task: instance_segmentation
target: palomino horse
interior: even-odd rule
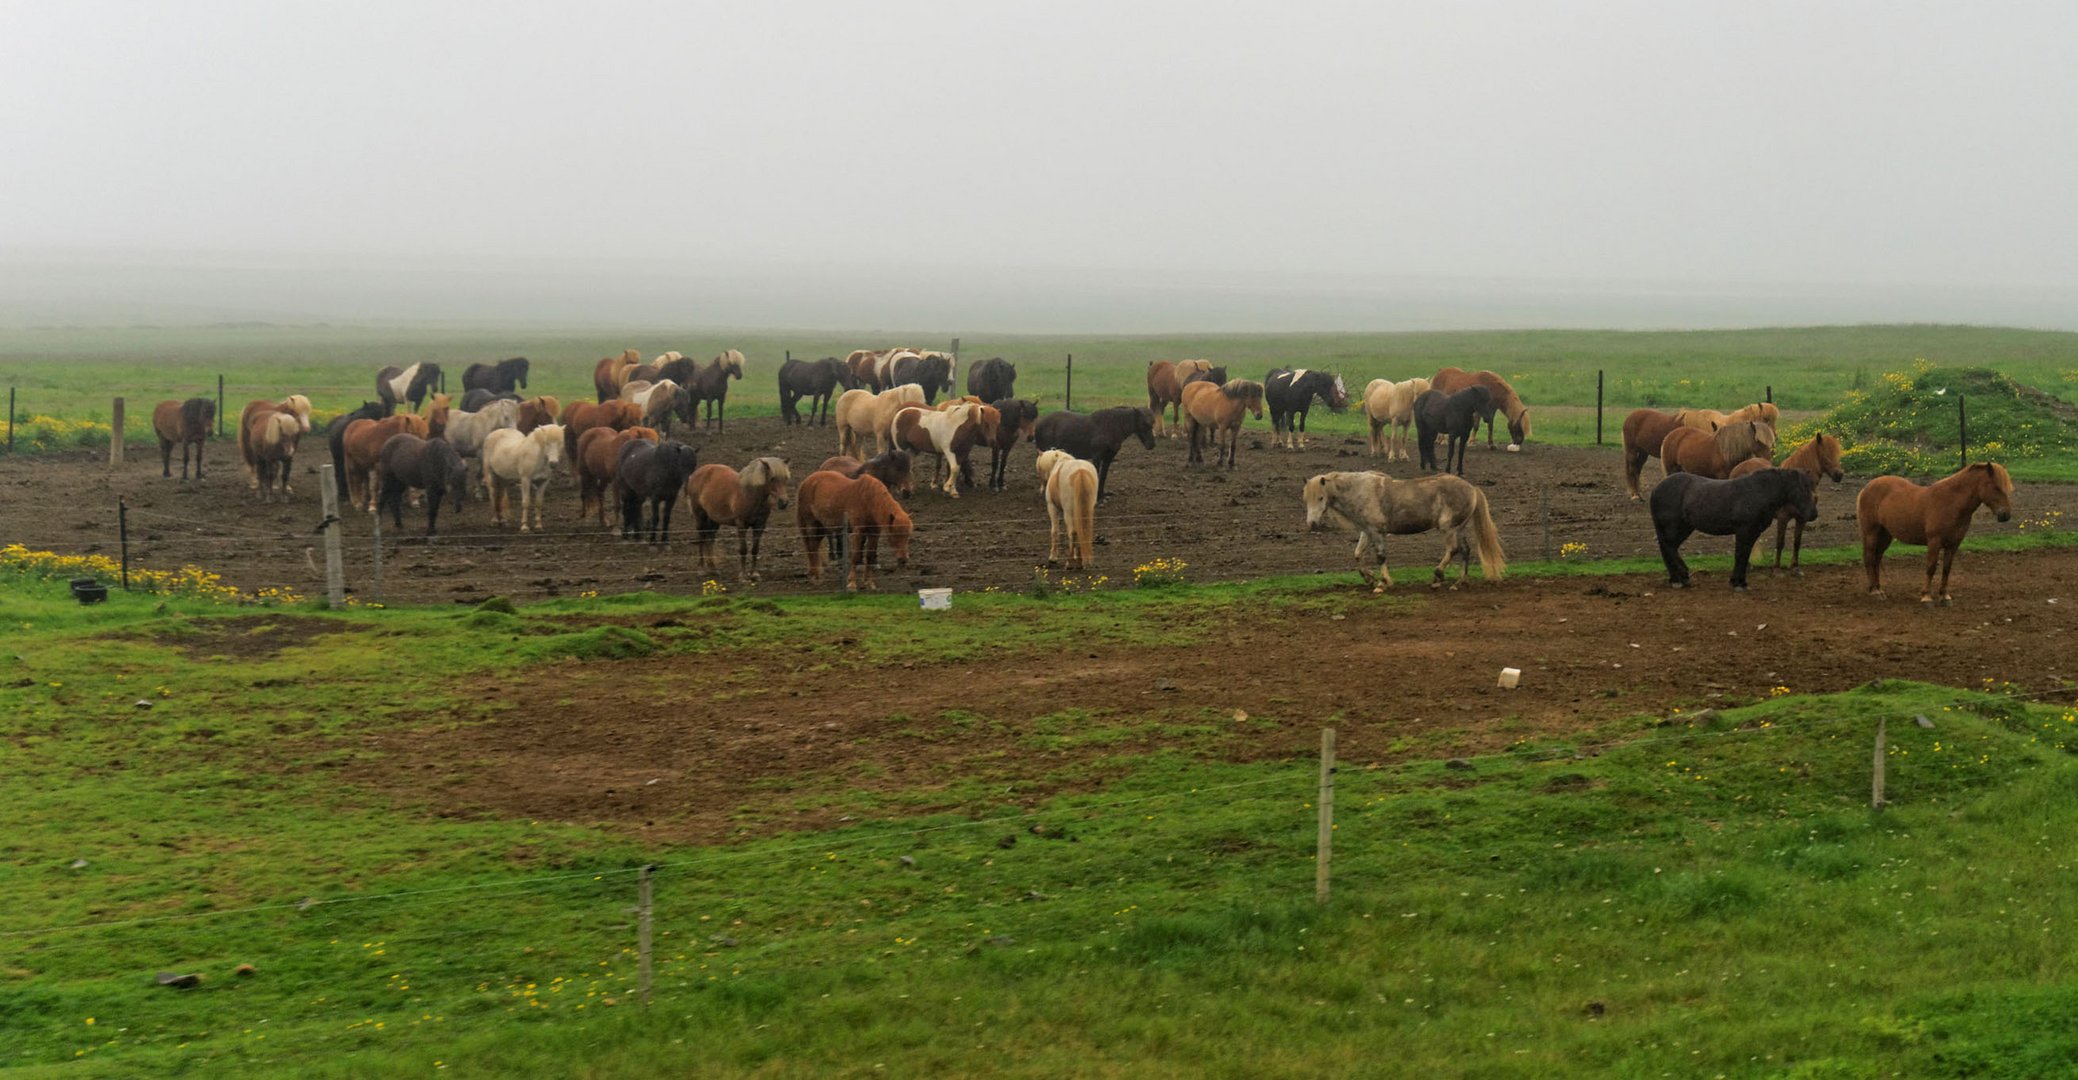
[[[1842,481],[1841,457],[1842,449],[1838,439],[1819,432],[1784,459],[1780,467],[1801,470],[1811,475],[1815,484],[1820,477],[1828,477],[1836,484]],[[1800,554],[1804,523],[1786,508],[1776,515],[1774,570],[1781,571],[1786,532],[1791,522],[1796,527],[1791,567],[1792,575],[1801,576]],[[1751,458],[1733,467],[1730,476],[1734,478],[1771,467],[1767,458]]]
[[[1433,443],[1438,434],[1446,435],[1448,440],[1442,471],[1450,472],[1454,460],[1456,475],[1463,476],[1465,450],[1481,419],[1490,425],[1495,411],[1490,392],[1485,386],[1476,384],[1454,392],[1432,389],[1418,396],[1414,405],[1416,438],[1421,469],[1430,470],[1437,469]]]
[[[1685,426],[1707,431],[1742,422],[1756,421],[1773,426],[1779,425],[1779,409],[1773,402],[1760,402],[1747,405],[1730,413],[1724,413],[1708,409],[1682,409],[1682,421]]]
[[[1109,468],[1125,441],[1130,438],[1137,438],[1145,448],[1152,449],[1155,444],[1155,415],[1151,410],[1129,406],[1116,406],[1085,414],[1059,410],[1039,420],[1034,427],[1032,440],[1039,452],[1059,448],[1080,459],[1091,462],[1099,470],[1099,500],[1107,496]]]
[[[455,513],[459,514],[466,503],[470,480],[468,467],[452,445],[442,439],[424,439],[408,433],[400,433],[391,437],[381,448],[376,471],[378,492],[377,511],[378,519],[383,509],[389,509],[396,529],[403,530],[402,508],[407,492],[416,489],[424,491],[427,514],[426,536],[434,536],[442,499],[452,502]]]
[[[880,539],[884,534],[900,568],[907,568],[913,521],[880,481],[867,474],[851,480],[834,471],[818,471],[803,479],[797,493],[797,518],[811,582],[822,582],[822,550],[825,539],[833,539],[848,527],[850,532],[850,570],[845,587],[854,592],[862,585],[869,589],[878,588],[871,579]]]
[[[990,402],[994,402],[1013,397],[1016,372],[1015,365],[999,357],[980,360],[971,366],[965,383],[969,394]]]
[[[1002,490],[1006,484],[1006,476],[1010,455],[1020,439],[1031,439],[1038,417],[1036,402],[1022,399],[1004,398],[993,401],[992,406],[998,412],[999,420],[995,436],[989,443],[991,454],[989,480],[988,486],[993,490]]]
[[[608,525],[606,497],[614,482],[621,448],[631,441],[657,442],[662,437],[655,429],[634,426],[621,432],[604,426],[586,431],[578,440],[578,449],[572,460],[573,473],[580,493],[580,519],[596,519],[601,526]]]
[[[958,482],[964,475],[971,482],[971,472],[965,459],[973,446],[993,436],[1000,423],[1000,415],[991,407],[960,403],[942,412],[912,405],[897,410],[890,427],[893,444],[914,454],[931,454],[938,464],[932,483],[949,497],[958,498]]]
[[[1862,539],[1862,559],[1871,595],[1884,596],[1880,581],[1882,555],[1893,541],[1926,546],[1926,581],[1920,600],[1930,604],[1937,595],[1943,605],[1952,601],[1948,585],[1953,560],[1979,506],[1989,506],[2000,523],[2009,520],[2013,485],[2007,470],[1998,463],[1978,462],[1928,486],[1921,486],[1899,476],[1880,476],[1870,481],[1857,496],[1856,511]],[[1941,586],[1936,594],[1933,580],[1938,562]]]
[[[1355,532],[1359,536],[1352,555],[1359,561],[1359,576],[1379,594],[1393,584],[1386,558],[1386,537],[1441,530],[1449,534],[1447,548],[1435,568],[1431,588],[1442,586],[1452,559],[1461,559],[1461,573],[1452,590],[1469,578],[1470,557],[1476,548],[1485,580],[1500,580],[1507,562],[1485,493],[1462,479],[1448,474],[1400,482],[1376,472],[1331,472],[1309,478],[1302,489],[1308,530],[1319,531],[1332,525]],[[1366,568],[1367,547],[1375,557],[1376,575]]]
[[[1734,565],[1729,584],[1736,591],[1745,591],[1752,548],[1781,510],[1788,509],[1806,523],[1816,517],[1814,482],[1810,474],[1794,469],[1768,468],[1734,479],[1713,479],[1680,471],[1665,478],[1653,489],[1648,502],[1670,587],[1686,588],[1690,581],[1690,571],[1678,548],[1693,532],[1734,536]]]
[[[514,487],[520,494],[519,525],[521,533],[529,531],[530,518],[535,528],[544,528],[545,489],[564,453],[564,433],[559,425],[549,424],[523,434],[514,429],[501,429],[486,436],[481,451],[483,483],[490,491],[494,524],[505,525]]]
[[[698,467],[697,449],[681,442],[667,440],[658,442],[631,441],[623,445],[615,468],[614,491],[622,513],[622,539],[642,538],[655,545],[668,546],[670,521],[674,507],[687,479]]]
[[[617,398],[620,388],[628,379],[628,373],[641,363],[639,350],[628,348],[618,357],[606,357],[599,360],[595,365],[593,378],[598,403],[612,402]]]
[[[375,513],[376,471],[382,446],[394,435],[407,432],[425,439],[431,435],[427,417],[410,414],[396,414],[381,420],[355,420],[344,429],[341,440],[349,493],[349,506]]]
[[[404,367],[386,366],[376,375],[376,387],[380,399],[394,406],[408,401],[415,412],[422,405],[428,392],[440,382],[441,370],[437,363],[423,362]]]
[[[1727,479],[1735,466],[1751,458],[1771,459],[1776,439],[1775,429],[1763,422],[1743,421],[1728,424],[1709,434],[1688,426],[1676,427],[1663,440],[1659,455],[1663,476],[1685,472],[1716,479]]]
[[[516,357],[493,363],[472,363],[465,370],[462,377],[463,391],[483,389],[496,393],[512,392],[515,388],[524,389],[527,385],[530,362],[526,357]]]
[[[251,449],[256,478],[255,487],[261,492],[263,501],[273,501],[273,490],[278,477],[280,500],[286,502],[292,493],[290,481],[295,450],[304,428],[299,418],[292,413],[275,411],[263,413],[252,420],[246,432],[247,442]]]
[[[1155,434],[1181,438],[1183,425],[1182,410],[1182,388],[1193,381],[1213,381],[1215,385],[1226,382],[1222,368],[1218,378],[1212,378],[1213,366],[1209,360],[1190,359],[1177,361],[1158,360],[1150,363],[1146,377],[1150,411],[1154,418]],[[1173,411],[1173,416],[1165,422],[1164,413]]]
[[[1475,384],[1488,389],[1495,410],[1505,417],[1510,434],[1509,450],[1519,449],[1530,436],[1530,422],[1527,408],[1510,384],[1498,374],[1489,370],[1469,372],[1453,367],[1444,367],[1431,378],[1431,388],[1451,394]],[[1483,417],[1487,427],[1489,450],[1494,447],[1494,414],[1490,410]]]
[[[1038,455],[1036,466],[1041,479],[1049,518],[1049,547],[1047,559],[1050,564],[1060,562],[1064,538],[1066,542],[1068,568],[1086,570],[1093,564],[1094,518],[1097,501],[1098,476],[1095,467],[1060,450],[1049,450]]]
[[[721,525],[735,525],[739,542],[739,577],[756,582],[762,536],[773,512],[790,507],[790,474],[784,461],[775,457],[759,457],[750,462],[740,473],[726,465],[712,464],[699,467],[686,481],[685,494],[695,514],[695,563],[710,576],[717,574],[716,538]]]
[[[861,383],[851,369],[839,358],[828,357],[815,361],[788,358],[778,372],[778,385],[781,411],[784,422],[789,425],[808,423],[827,425],[837,389],[857,389]],[[797,405],[805,399],[810,403],[809,418],[804,422]]]
[[[1235,467],[1240,433],[1246,414],[1261,420],[1264,413],[1264,386],[1252,380],[1236,379],[1221,385],[1206,382],[1188,383],[1182,389],[1182,410],[1188,429],[1189,447],[1188,462],[1202,464],[1204,460],[1200,440],[1200,432],[1206,432],[1215,449],[1215,465],[1223,464],[1230,469]]]
[[[1284,445],[1291,450],[1304,446],[1307,415],[1315,397],[1334,411],[1339,412],[1347,408],[1348,396],[1341,376],[1323,370],[1295,369],[1272,369],[1264,381],[1264,394],[1273,425],[1273,445]]]
[[[1369,445],[1372,456],[1384,456],[1388,461],[1409,459],[1407,444],[1414,419],[1413,405],[1419,395],[1431,389],[1430,380],[1423,378],[1415,378],[1398,382],[1382,379],[1375,379],[1367,385],[1363,397],[1363,408],[1369,424]]]
[[[275,412],[285,412],[297,417],[300,433],[311,431],[311,404],[305,395],[293,394],[279,401],[256,400],[248,403],[241,412],[238,429],[238,446],[248,477],[250,487],[257,489],[260,485],[258,474],[258,461],[250,437],[254,430],[253,421],[263,415]]]
[[[835,421],[839,431],[839,455],[863,457],[860,451],[864,436],[872,436],[876,453],[886,448],[889,437],[889,427],[896,412],[906,405],[924,403],[924,389],[917,384],[905,384],[877,392],[864,389],[848,390],[838,398],[835,413]]]
[[[1642,498],[1639,488],[1639,481],[1646,460],[1658,458],[1666,437],[1674,431],[1690,425],[1686,422],[1692,409],[1670,413],[1648,408],[1639,408],[1627,415],[1622,426],[1622,439],[1626,488],[1631,499],[1638,500]],[[1711,433],[1717,430],[1717,425],[1711,424],[1700,429]]]
[[[203,479],[202,453],[205,442],[214,431],[216,409],[214,401],[203,396],[179,401],[163,401],[154,408],[153,425],[162,453],[162,476],[170,479],[170,457],[174,444],[180,445],[183,458],[182,480],[188,480],[188,463],[191,446],[193,451],[195,480]]]
[[[706,402],[705,425],[725,430],[725,410],[729,379],[743,378],[745,360],[740,350],[730,349],[716,357],[681,383],[679,391],[680,414],[689,426],[696,423],[699,404]]]

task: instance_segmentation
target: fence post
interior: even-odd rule
[[[1596,445],[1603,445],[1603,410],[1604,388],[1604,372],[1598,368],[1597,377],[1596,430]]]
[[[319,467],[322,512],[325,516],[319,528],[325,533],[326,581],[328,604],[335,609],[344,607],[344,585],[341,561],[341,551],[338,486],[335,480],[333,466],[327,462]]]
[[[222,374],[217,374],[216,435],[221,438],[223,434],[224,418],[224,378]]]
[[[1959,394],[1958,400],[1960,454],[1960,466],[1968,466],[1967,416],[1964,396]]]
[[[9,392],[9,402],[7,420],[7,448],[11,453],[14,449],[14,441],[16,390],[14,386],[10,385]]]
[[[1330,891],[1330,866],[1333,826],[1333,783],[1335,771],[1335,729],[1325,727],[1322,731],[1318,799],[1318,825],[1316,867],[1316,902],[1324,905],[1328,902]]]
[[[373,599],[378,602],[383,601],[383,557],[381,513],[371,514],[372,524],[373,550],[371,581]]]
[[[127,530],[127,500],[119,496],[119,535],[120,557],[120,584],[123,591],[128,591],[129,552]]]
[[[643,866],[639,872],[638,885],[638,933],[639,991],[641,1003],[645,1006],[650,1005],[652,981],[652,873],[655,868],[653,864]]]
[[[111,468],[122,466],[124,454],[125,399],[117,396],[113,399],[112,412],[111,437],[109,464]]]
[[[1542,559],[1548,561],[1552,558],[1551,537],[1551,523],[1550,490],[1548,486],[1540,486],[1540,517],[1542,540]]]
[[[1772,403],[1772,385],[1770,384],[1765,387],[1765,395],[1764,400],[1769,403]]]
[[[1067,354],[1066,383],[1064,394],[1064,409],[1072,410],[1072,353]]]
[[[1881,810],[1885,805],[1884,788],[1885,784],[1887,720],[1879,716],[1879,726],[1875,737],[1872,770],[1871,806],[1872,810]]]

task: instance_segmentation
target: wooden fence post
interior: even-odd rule
[[[655,865],[645,865],[640,869],[638,881],[638,936],[639,990],[641,1003],[645,1006],[650,1005],[653,967],[652,962],[652,874]]]
[[[124,452],[125,398],[117,397],[113,399],[110,453],[109,462],[111,469],[123,465]]]
[[[129,588],[128,574],[129,566],[129,553],[127,531],[127,500],[119,496],[119,536],[120,558],[120,586],[126,592]]]
[[[1549,486],[1540,486],[1540,517],[1542,540],[1542,560],[1549,561],[1552,557],[1550,491]]]
[[[1316,867],[1316,903],[1326,905],[1330,894],[1330,868],[1333,826],[1333,783],[1335,771],[1335,728],[1323,728],[1321,740],[1319,785],[1317,802],[1318,820]]]
[[[1887,722],[1884,718],[1879,718],[1879,726],[1875,737],[1872,770],[1871,806],[1872,810],[1882,810],[1886,803],[1884,792],[1885,783]]]
[[[1765,387],[1765,395],[1764,400],[1769,403],[1772,403],[1772,385],[1770,384]]]
[[[344,606],[344,586],[341,551],[338,487],[331,463],[325,463],[319,467],[322,511],[325,517],[320,527],[324,532],[326,563],[326,586],[329,605],[335,610]]]

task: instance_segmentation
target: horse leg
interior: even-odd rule
[[[1049,544],[1047,556],[1047,565],[1057,565],[1059,560],[1062,510],[1050,493],[1045,496],[1046,507],[1049,519]]]
[[[1785,512],[1777,515],[1775,522],[1774,572],[1779,574],[1782,569],[1782,556],[1785,544],[1789,518]]]
[[[1237,465],[1238,445],[1240,430],[1240,424],[1238,420],[1229,435],[1228,440],[1226,467],[1231,470]]]
[[[1752,551],[1767,528],[1764,521],[1757,527],[1739,530],[1735,535],[1734,565],[1730,582],[1731,587],[1735,592],[1747,592],[1747,578]]]
[[[532,478],[523,476],[517,483],[520,507],[519,516],[519,528],[522,533],[530,532],[530,512],[533,508],[532,490],[533,486]]]
[[[1943,546],[1943,551],[1939,600],[1941,604],[1946,605],[1952,603],[1952,596],[1949,590],[1949,577],[1954,559],[1959,550],[1959,542],[1951,542]]]
[[[1872,525],[1865,522],[1862,529],[1863,554],[1862,559],[1868,584],[1868,593],[1881,599],[1885,595],[1880,583],[1881,564],[1882,556],[1891,542],[1889,534],[1879,526]]]
[[[1680,553],[1680,546],[1693,533],[1692,529],[1683,527],[1672,530],[1659,531],[1658,539],[1661,555],[1669,576],[1669,588],[1685,588],[1689,585],[1690,571]]]
[[[1926,548],[1926,579],[1921,598],[1922,604],[1931,604],[1937,595],[1934,588],[1935,577],[1941,558],[1942,542],[1937,536],[1929,536]]]
[[[1794,522],[1794,536],[1792,552],[1792,575],[1801,577],[1800,558],[1802,536],[1804,529],[1804,523],[1799,519]],[[1778,563],[1779,561],[1779,539],[1778,541]]]
[[[1431,585],[1431,590],[1441,587],[1446,580],[1446,569],[1456,558],[1460,550],[1465,548],[1461,528],[1445,528],[1446,546],[1441,558],[1434,569]],[[1461,575],[1459,584],[1465,579]],[[1458,587],[1453,583],[1452,589]]]
[[[1624,453],[1625,484],[1630,499],[1637,501],[1642,499],[1639,489],[1639,482],[1646,456],[1643,450],[1626,443]]]
[[[1385,538],[1383,533],[1371,538],[1371,544],[1377,559],[1376,566],[1377,582],[1373,589],[1374,593],[1382,593],[1394,584],[1387,561]]]

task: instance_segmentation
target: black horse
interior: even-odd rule
[[[676,441],[650,442],[636,439],[622,448],[618,459],[614,487],[622,508],[622,539],[646,538],[652,544],[667,545],[671,514],[685,481],[698,468],[698,454],[694,447]],[[643,513],[646,505],[648,512],[645,522]]]
[[[980,360],[970,368],[966,381],[967,393],[989,403],[1013,397],[1016,372],[1015,366],[999,357]]]
[[[860,383],[855,373],[840,358],[827,357],[813,361],[791,358],[785,361],[778,373],[780,405],[784,422],[789,425],[800,424],[826,425],[836,391],[840,388],[847,390],[859,388]],[[808,419],[804,421],[798,411],[798,401],[808,398],[811,406]]]
[[[465,391],[481,389],[502,393],[526,387],[530,361],[524,357],[515,357],[492,364],[476,363],[469,365],[464,372],[461,385]]]
[[[726,398],[729,378],[741,379],[743,358],[739,352],[731,350],[695,371],[691,359],[684,360],[685,368],[676,368],[677,361],[666,365],[664,377],[671,378],[679,384],[679,416],[690,426],[697,426],[699,419],[699,406],[705,401],[705,421],[707,425],[725,431]],[[685,378],[679,378],[675,371],[685,374]]]
[[[1152,413],[1144,407],[1118,406],[1100,410],[1087,415],[1069,411],[1055,412],[1039,420],[1034,427],[1033,441],[1040,452],[1058,448],[1095,465],[1099,476],[1099,499],[1105,498],[1110,465],[1127,439],[1137,437],[1145,448],[1152,449],[1155,444]]]
[[[469,471],[457,451],[443,439],[426,439],[407,433],[400,433],[386,440],[379,452],[377,472],[379,483],[377,515],[387,508],[397,529],[403,529],[401,512],[406,493],[413,488],[424,490],[427,515],[426,536],[433,536],[443,498],[452,503],[455,513],[459,514],[464,507],[470,482]]]
[[[458,411],[471,413],[479,411],[492,402],[499,400],[509,400],[517,402],[523,400],[521,395],[508,391],[497,391],[486,388],[473,388],[465,393],[456,407]]]
[[[1006,398],[993,401],[992,405],[1000,413],[1000,421],[995,440],[990,445],[991,453],[989,489],[1002,491],[1006,485],[1006,475],[1011,453],[1019,440],[1033,438],[1038,415],[1037,403],[1028,400]]]
[[[359,408],[339,415],[328,423],[327,437],[339,498],[342,502],[351,503],[344,457],[343,437],[345,428],[357,419],[381,420],[391,416],[394,410],[394,403],[364,401]]]
[[[1273,442],[1287,439],[1294,448],[1301,444],[1308,412],[1315,397],[1334,411],[1341,412],[1348,406],[1348,395],[1341,378],[1334,373],[1318,369],[1280,369],[1272,369],[1264,379],[1265,402],[1270,412],[1273,425]]]
[[[1450,395],[1433,389],[1420,395],[1413,404],[1420,467],[1429,471],[1437,468],[1433,445],[1437,434],[1447,434],[1448,440],[1442,471],[1449,472],[1454,458],[1456,475],[1463,476],[1465,446],[1481,420],[1491,423],[1495,408],[1490,393],[1484,386],[1472,386]]]
[[[1663,561],[1668,569],[1670,588],[1685,588],[1689,583],[1689,569],[1679,552],[1680,545],[1695,532],[1735,536],[1734,565],[1729,584],[1736,591],[1745,591],[1751,552],[1759,538],[1774,524],[1779,510],[1789,510],[1806,524],[1816,517],[1814,479],[1801,469],[1768,468],[1729,480],[1716,480],[1685,472],[1670,475],[1652,490],[1649,505]]]
[[[923,388],[927,404],[935,404],[935,398],[940,392],[951,394],[955,389],[952,374],[952,363],[949,357],[937,353],[921,356],[904,356],[895,360],[891,371],[892,385],[898,386],[915,382]]]

